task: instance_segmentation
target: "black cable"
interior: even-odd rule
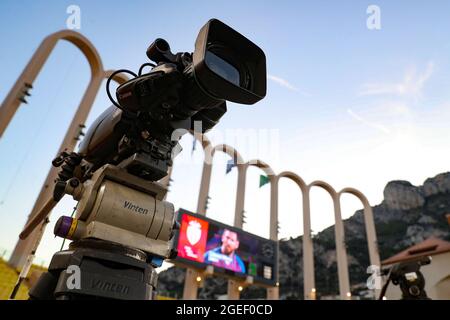
[[[144,67],[148,66],[155,67],[156,65],[152,63],[144,63],[144,65],[143,63],[139,69],[138,75],[140,76],[142,75],[142,71],[144,68]]]
[[[114,76],[118,74],[123,72],[126,73],[133,75],[135,78],[138,77],[135,73],[129,70],[125,69],[121,69],[112,73],[108,79],[106,85],[106,89],[108,97],[113,104],[114,105],[118,108],[122,110],[123,110],[122,106],[115,101],[112,97],[110,93],[109,87],[110,83]]]

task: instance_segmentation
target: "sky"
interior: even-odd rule
[[[416,185],[437,174],[448,171],[450,107],[450,41],[448,37],[450,2],[434,0],[432,5],[423,1],[206,1],[175,1],[164,3],[153,1],[18,1],[2,0],[0,4],[0,37],[5,40],[0,55],[0,102],[4,99],[39,44],[49,34],[67,28],[68,7],[75,4],[80,10],[80,32],[92,42],[101,56],[105,69],[129,69],[137,71],[141,63],[148,62],[145,52],[148,45],[159,36],[169,41],[173,52],[192,51],[198,31],[210,18],[218,18],[250,39],[264,50],[267,60],[268,85],[266,98],[252,106],[228,103],[228,111],[221,121],[208,135],[213,144],[226,143],[235,147],[245,160],[260,159],[269,164],[276,173],[287,170],[297,173],[308,183],[317,180],[326,181],[337,190],[347,187],[357,188],[365,194],[372,205],[381,203],[385,184],[392,180],[407,180]],[[11,251],[32,207],[90,77],[88,64],[76,47],[62,40],[55,48],[35,82],[28,104],[22,104],[0,140],[0,250]],[[184,136],[181,142],[184,150],[176,159],[168,198],[175,206],[195,212],[203,158],[199,144],[192,153],[192,136]],[[208,216],[225,223],[233,224],[237,174],[236,169],[225,175],[227,156],[219,152],[214,159]],[[269,185],[258,188],[260,169],[250,167],[247,178],[245,230],[265,237],[269,236]],[[296,237],[303,233],[300,191],[293,182],[283,179],[280,183],[279,214],[280,238]],[[61,247],[62,239],[55,239],[52,232],[55,221],[62,215],[70,215],[75,203],[67,197],[55,208],[37,256],[37,263],[48,264],[53,253]],[[323,189],[313,188],[311,195],[312,230],[316,233],[334,223],[332,201]],[[86,122],[88,127],[109,104],[103,84]],[[342,199],[342,216],[346,219],[362,206],[356,198],[346,194]],[[374,26],[373,19],[373,4],[379,9],[379,18]]]

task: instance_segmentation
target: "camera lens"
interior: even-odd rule
[[[234,67],[234,66],[210,51],[207,51],[205,57],[206,63],[211,70],[226,80],[240,87],[240,79],[239,70]]]
[[[231,83],[237,86],[242,88],[249,89],[249,83],[250,83],[247,69],[244,64],[240,61],[236,55],[236,52],[231,52],[229,48],[216,43],[208,45],[205,55],[205,62],[209,69],[215,73],[219,76]]]

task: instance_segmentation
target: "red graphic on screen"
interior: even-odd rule
[[[182,218],[180,232],[179,231],[178,249],[177,247],[179,257],[199,262],[203,262],[208,232],[208,228],[209,224],[208,222],[189,215],[183,214]]]

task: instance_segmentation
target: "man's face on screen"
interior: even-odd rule
[[[237,233],[229,230],[225,229],[222,236],[222,249],[221,247],[222,253],[229,255],[239,248],[239,243]]]

